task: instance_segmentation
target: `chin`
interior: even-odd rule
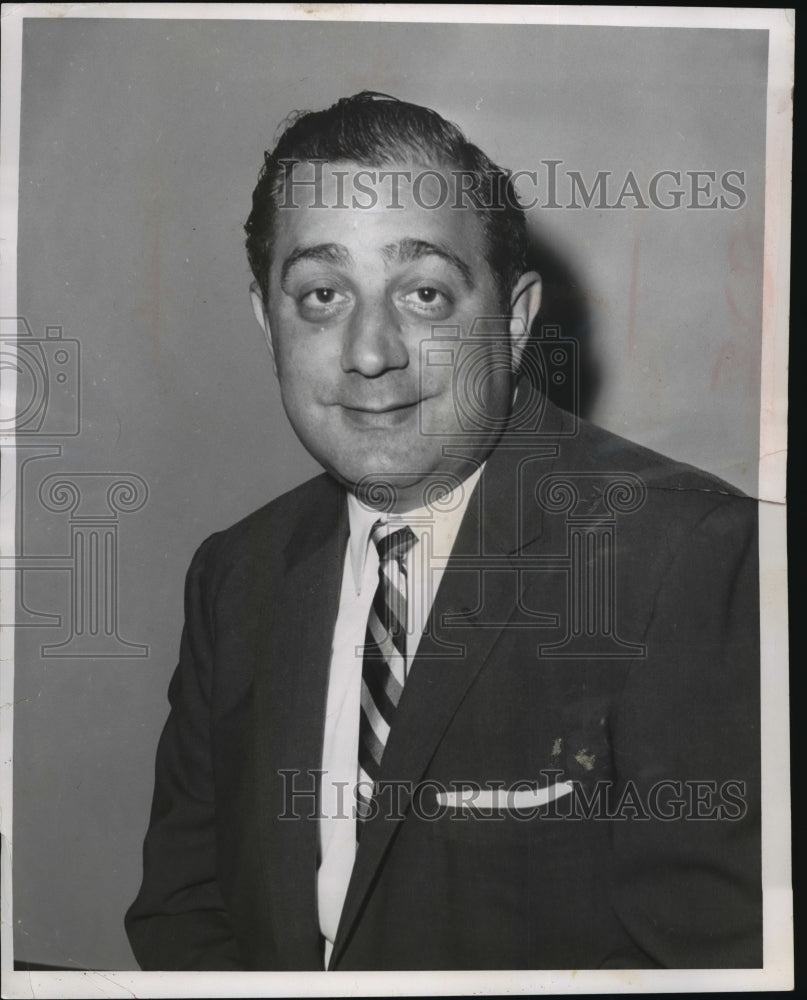
[[[419,469],[417,473],[408,474],[402,471],[407,465],[400,464],[387,470],[375,469],[371,472],[366,469],[354,476],[337,475],[343,485],[356,495],[361,502],[382,511],[395,509],[406,510],[428,505],[458,486],[463,476],[456,470],[437,467]]]

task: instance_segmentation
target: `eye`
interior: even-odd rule
[[[348,299],[346,295],[329,286],[321,286],[312,289],[303,294],[299,300],[300,311],[303,316],[315,320],[320,320],[328,317],[339,311]]]
[[[446,293],[435,287],[427,285],[422,285],[403,295],[402,300],[407,307],[418,313],[432,317],[447,315],[452,311],[453,301]]]

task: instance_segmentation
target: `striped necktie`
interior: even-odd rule
[[[358,758],[357,821],[357,840],[359,839],[379,773],[381,760],[405,680],[407,620],[407,576],[405,556],[417,539],[408,525],[390,532],[390,527],[379,521],[373,526],[371,537],[379,552],[379,581],[369,614],[363,657]]]

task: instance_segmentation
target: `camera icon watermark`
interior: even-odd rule
[[[77,340],[64,337],[62,326],[45,326],[43,335],[35,335],[27,321],[21,317],[0,317],[0,369],[16,374],[16,395],[13,411],[0,413],[0,433],[14,433],[18,436],[60,437],[78,435],[80,430],[80,346]]]
[[[573,436],[576,432],[576,420],[559,432],[557,427],[548,432],[542,429],[547,397],[556,399],[561,392],[565,409],[576,417],[579,406],[579,349],[575,339],[563,337],[558,325],[546,325],[530,338],[516,373],[510,342],[513,318],[505,316],[476,317],[467,334],[458,325],[433,325],[431,337],[421,341],[419,371],[421,398],[428,396],[431,383],[440,369],[450,369],[456,430],[447,434],[444,426],[432,425],[426,409],[420,412],[420,432],[425,436],[438,436],[449,443],[468,444],[490,440],[490,436],[507,430],[509,439],[533,438],[544,434]],[[492,392],[505,378],[525,378],[537,392],[516,394],[511,411],[497,412],[489,406]]]

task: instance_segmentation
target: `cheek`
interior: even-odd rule
[[[298,335],[300,336],[285,336],[275,343],[275,360],[278,376],[284,396],[293,394],[298,397],[311,398],[321,396],[333,382],[339,370],[338,359],[333,356],[332,345],[321,338],[314,336]]]
[[[415,365],[423,395],[438,398],[451,394],[454,378],[454,370],[453,363],[449,361],[450,351],[446,351],[442,343],[437,350],[421,346],[420,353],[415,355]]]

